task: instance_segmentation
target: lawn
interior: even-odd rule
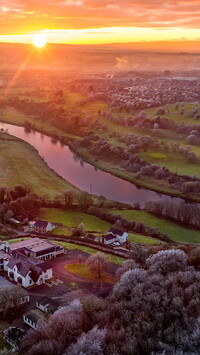
[[[151,244],[155,245],[156,244],[160,244],[161,242],[160,240],[153,238],[145,236],[132,233],[129,233],[128,236],[128,240],[132,242],[139,243],[147,244],[151,245]]]
[[[169,114],[165,108],[166,112],[163,116],[173,120],[174,122],[178,123],[178,124],[183,122],[186,125],[194,125],[199,124],[199,121],[192,117],[188,117],[189,115],[190,110],[195,108],[198,106],[194,103],[184,103],[178,106],[180,107],[177,109],[175,109],[175,104],[171,104],[167,105],[169,109]],[[155,108],[150,108],[145,110],[148,114],[150,116],[154,117],[157,115],[156,112],[158,108],[157,107]],[[183,108],[185,110],[185,114],[181,114],[179,111]],[[200,108],[199,104],[198,107],[199,108]],[[162,114],[161,117],[162,119]]]
[[[53,222],[61,223],[66,226],[71,227],[76,227],[81,223],[85,224],[84,225],[86,230],[91,231],[95,231],[104,233],[108,231],[111,226],[111,224],[106,222],[95,216],[84,213],[72,211],[64,211],[59,209],[53,208],[42,208],[40,212],[40,218],[46,220]]]
[[[114,276],[105,272],[102,272],[100,279],[98,276],[98,273],[93,270],[91,270],[89,266],[86,264],[82,263],[74,263],[72,264],[67,264],[63,267],[67,270],[71,272],[88,280],[95,282],[102,282],[111,284],[115,284],[117,280]]]
[[[140,153],[141,157],[149,163],[167,167],[170,171],[175,172],[179,174],[196,175],[199,179],[200,177],[200,165],[198,164],[192,164],[187,162],[187,158],[184,156],[180,154],[173,152],[174,153],[167,152],[163,153],[161,152],[157,152],[150,150],[148,150],[148,151]]]
[[[61,178],[49,168],[43,161],[40,157],[37,152],[32,146],[25,142],[16,138],[14,141],[0,140],[0,177],[1,185],[9,188],[14,186],[18,184],[21,184],[30,188],[32,192],[44,197],[52,199],[57,195],[68,189],[76,189],[75,187]]]
[[[157,228],[160,232],[165,233],[171,237],[174,240],[178,242],[187,243],[200,243],[200,233],[196,230],[189,229],[174,223],[165,219],[160,219],[149,213],[144,211],[130,210],[115,210],[111,213],[118,214],[129,220],[131,220],[139,222],[143,222],[146,226],[150,227]]]
[[[66,249],[71,250],[77,249],[87,253],[91,255],[97,253],[98,251],[99,250],[88,247],[83,246],[70,243],[65,242],[53,241],[56,243],[62,246]],[[124,258],[110,254],[105,254],[109,257],[108,258],[109,261],[118,265],[121,265],[125,260]]]

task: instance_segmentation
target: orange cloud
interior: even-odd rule
[[[23,34],[33,31],[40,31],[46,29],[61,29],[65,30],[70,29],[82,29],[124,27],[138,28],[139,29],[146,28],[151,28],[159,31],[163,29],[170,31],[172,29],[179,29],[200,30],[200,4],[199,0],[126,0],[31,0],[0,0],[0,35]],[[200,37],[198,32],[196,37]]]

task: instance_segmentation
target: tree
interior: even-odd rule
[[[76,191],[71,190],[67,190],[65,191],[64,192],[64,196],[65,202],[67,206],[72,206],[75,198],[76,193],[74,192]]]
[[[163,250],[165,251],[160,251],[154,255],[149,257],[146,261],[146,265],[152,270],[159,273],[164,273],[164,274],[180,270],[184,270],[187,266],[187,256],[184,251],[180,250]]]
[[[9,287],[5,287],[1,288],[0,293],[0,309],[5,317],[8,311],[12,308],[16,311],[17,311],[21,304],[22,296],[23,298],[26,294],[26,293],[22,288],[22,287],[14,285],[15,286]]]
[[[75,300],[68,305],[64,307],[59,308],[56,312],[51,315],[47,319],[38,321],[37,330],[32,330],[25,335],[22,342],[22,349],[30,355],[35,355],[39,354],[44,355],[51,355],[62,354],[66,348],[80,336],[83,331],[83,308],[79,300]],[[43,347],[48,344],[47,350]]]
[[[105,340],[106,330],[104,329],[99,329],[96,325],[94,328],[87,333],[83,333],[78,339],[76,343],[69,347],[66,351],[64,355],[79,355],[77,354],[86,355],[104,355],[105,353],[103,350]]]
[[[108,264],[108,260],[105,254],[104,254],[100,252],[95,253],[97,254],[92,255],[88,258],[87,263],[90,268],[96,272],[97,272],[99,278],[101,278],[102,272],[107,269]]]

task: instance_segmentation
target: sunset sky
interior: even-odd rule
[[[46,37],[47,42],[54,43],[104,43],[149,41],[184,40],[200,40],[200,0],[90,0],[0,0],[0,42],[14,42],[31,43],[35,33],[44,33]]]

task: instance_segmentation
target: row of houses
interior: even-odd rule
[[[10,244],[1,242],[0,245],[0,269],[7,272],[7,277],[12,281],[26,288],[36,285],[40,285],[45,283],[45,282],[53,277],[53,272],[52,263],[50,263],[50,259],[57,257],[59,255],[64,253],[64,248],[61,246],[48,240],[43,240],[37,237]]]
[[[50,298],[46,298],[44,297],[36,301],[36,308],[30,310],[23,315],[23,322],[30,327],[34,329],[37,329],[37,324],[39,320],[43,320],[46,319],[47,315],[53,313],[62,305],[59,301]],[[21,342],[26,333],[26,330],[24,329],[12,326],[8,328],[3,331],[3,340],[12,347],[13,351],[18,351],[20,350]]]

